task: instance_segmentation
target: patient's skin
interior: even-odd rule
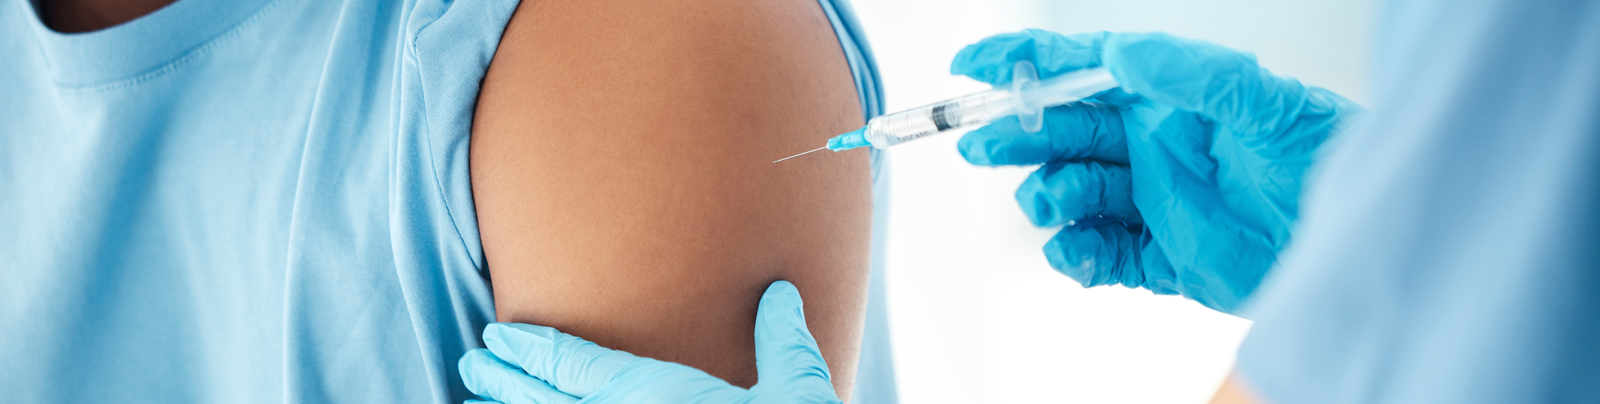
[[[848,398],[854,378],[863,321],[868,268],[871,199],[868,152],[818,153],[774,165],[770,161],[819,146],[831,136],[861,127],[863,120],[848,64],[829,23],[816,0],[524,0],[506,31],[480,94],[471,147],[471,172],[483,244],[494,287],[498,320],[552,326],[607,347],[693,366],[744,387],[756,382],[753,331],[757,301],[768,284],[781,278],[793,282],[804,296],[807,321],[828,362],[838,394]]]
[[[53,30],[65,33],[72,33],[93,31],[111,27],[132,20],[161,8],[173,2],[175,0],[46,0],[41,3],[41,17],[45,24]]]
[[[1212,404],[1264,404],[1266,402],[1260,398],[1242,377],[1236,371],[1228,376],[1215,394],[1210,402]]]
[[[613,348],[692,365],[747,388],[755,382],[752,333],[756,301],[770,280],[787,279],[796,284],[806,301],[806,318],[825,355],[838,393],[847,401],[853,383],[864,310],[870,194],[864,152],[803,158],[768,167],[764,161],[816,146],[829,135],[855,129],[862,120],[848,68],[826,18],[813,0],[786,0],[752,5],[742,1],[524,0],[506,31],[480,95],[471,148],[474,190],[485,253],[493,269],[498,321],[547,324]],[[175,0],[44,0],[45,24],[58,32],[85,32],[108,28],[158,10]],[[1216,404],[1263,403],[1237,374],[1232,374],[1211,400]]]

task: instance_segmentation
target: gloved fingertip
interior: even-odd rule
[[[968,132],[957,142],[958,152],[971,164],[983,166],[1024,165],[1048,163],[1051,153],[1049,146],[1051,133],[1025,133],[1017,120],[1007,118]]]
[[[492,337],[500,341],[519,340],[527,338],[537,338],[548,341],[552,333],[560,332],[550,327],[519,323],[491,323],[485,327],[484,336],[486,341]]]
[[[1016,192],[1015,197],[1023,213],[1035,226],[1043,227],[1056,225],[1060,217],[1056,202],[1045,187],[1044,179],[1040,172],[1036,172],[1025,179]]]
[[[759,382],[757,388],[762,385],[785,384],[793,385],[798,382],[821,380],[819,386],[831,390],[830,373],[815,339],[810,333],[805,321],[801,298],[797,289],[786,281],[778,281],[771,285],[761,299],[754,332],[754,342],[756,350],[756,362]]]
[[[953,75],[965,75],[972,70],[973,59],[975,54],[981,49],[982,42],[970,44],[963,47],[952,59],[949,69],[949,73]]]
[[[486,345],[490,345],[493,343],[505,343],[507,335],[519,332],[518,330],[510,327],[505,323],[490,323],[485,328],[482,334],[483,339]]]
[[[993,149],[994,138],[978,133],[978,129],[963,136],[958,141],[957,148],[962,157],[971,164],[983,166],[991,166],[996,165],[991,157]]]
[[[956,75],[961,75],[993,85],[1005,84],[1011,82],[1012,64],[1017,60],[1033,60],[1032,45],[1034,33],[1024,32],[1008,33],[991,36],[963,48],[952,60],[950,72]]]
[[[509,326],[512,323],[501,323],[497,322],[487,324],[484,331],[484,335],[487,336],[492,334],[499,335],[508,332],[514,332],[516,331]]]
[[[978,61],[979,55],[984,49],[985,44],[981,42],[964,46],[952,60],[949,70],[950,74],[960,76],[965,76],[981,82],[993,84],[991,75],[989,72],[988,63]]]
[[[1199,79],[1210,73],[1203,68],[1212,59],[1200,53],[1201,43],[1161,33],[1119,35],[1108,40],[1104,57],[1107,66],[1125,91],[1166,102],[1173,93],[1192,93],[1199,96],[1204,90],[1205,81]]]
[[[1251,54],[1231,49],[1209,42],[1183,38],[1159,33],[1120,35],[1109,42],[1105,54],[1106,63],[1124,90],[1159,103],[1166,104],[1182,110],[1207,114],[1213,119],[1228,123],[1235,118],[1227,113],[1238,113],[1237,109],[1251,104],[1238,102],[1235,86],[1245,82],[1257,81],[1264,75]],[[1227,100],[1219,104],[1217,100]]]
[[[458,372],[462,378],[464,386],[470,391],[480,395],[490,394],[483,379],[485,375],[493,374],[499,369],[514,369],[515,367],[503,361],[486,349],[479,348],[471,350],[464,354],[458,362]]]
[[[1104,242],[1099,233],[1091,229],[1075,227],[1066,227],[1049,241],[1044,248],[1047,260],[1057,271],[1076,281],[1085,287],[1098,286],[1096,272],[1099,247]]]
[[[780,280],[772,283],[766,290],[761,299],[760,305],[763,307],[769,307],[780,310],[803,307],[803,303],[798,290],[792,283],[784,280]]]
[[[476,375],[476,370],[482,360],[480,356],[484,354],[478,352],[484,349],[478,348],[466,352],[458,361],[458,371],[465,385],[470,389],[477,384]]]
[[[488,357],[493,355],[484,348],[474,348],[464,353],[458,361],[458,367],[464,369],[476,366]]]
[[[483,339],[487,349],[498,358],[522,368],[527,368],[530,361],[538,361],[540,358],[519,357],[518,354],[541,353],[549,353],[556,344],[554,339],[562,335],[559,331],[553,328],[528,324],[516,323],[492,323],[485,328]]]
[[[775,337],[782,338],[792,337],[797,333],[804,333],[807,329],[802,300],[797,288],[787,281],[778,281],[770,285],[760,300],[758,308],[756,336],[758,340]],[[758,341],[758,346],[763,342]]]

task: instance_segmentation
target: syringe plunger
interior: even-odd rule
[[[1009,116],[1018,116],[1022,127],[1029,132],[1037,132],[1042,127],[1042,113],[1044,108],[1070,103],[1119,86],[1114,78],[1105,68],[1089,68],[1061,75],[1040,82],[1031,61],[1019,61],[1014,66],[1011,88],[998,88],[871,119],[864,128],[830,138],[827,148],[836,151],[846,150],[869,145],[881,149],[934,134],[967,127],[984,125]]]

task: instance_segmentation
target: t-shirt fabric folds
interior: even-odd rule
[[[182,0],[133,21],[92,33],[62,34],[42,26],[31,0],[0,0],[0,330],[0,402],[339,402],[458,403],[473,396],[462,387],[455,365],[462,352],[481,345],[478,332],[495,316],[477,228],[467,158],[471,122],[478,88],[518,0]],[[867,394],[894,400],[882,314],[881,257],[874,256],[874,297],[861,379]],[[845,3],[823,0],[856,76],[864,108],[875,114],[882,99],[868,52]]]

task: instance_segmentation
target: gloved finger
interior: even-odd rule
[[[1112,222],[1093,226],[1071,226],[1064,228],[1045,245],[1045,254],[1052,267],[1086,287],[1120,284],[1135,288],[1143,286],[1145,282],[1139,246],[1139,236],[1121,223]]]
[[[612,381],[620,374],[632,367],[648,365],[653,360],[637,357],[628,353],[601,347],[591,342],[558,331],[553,328],[519,323],[491,323],[486,328],[483,335],[485,343],[493,354],[530,375],[544,381],[562,392],[579,397],[587,397]]]
[[[1011,83],[1014,62],[1025,60],[1032,61],[1040,78],[1048,78],[1059,74],[1101,65],[1102,49],[1107,39],[1114,34],[1106,32],[1079,34],[1067,36],[1044,30],[1028,29],[1021,32],[995,35],[963,48],[952,61],[950,70],[952,74],[963,75],[993,85]]]
[[[986,166],[1007,165],[1027,165],[1086,159],[1091,159],[1126,164],[1129,160],[1127,141],[1119,109],[1112,106],[1096,103],[1078,103],[1045,109],[1043,130],[1038,133],[1028,133],[1022,129],[1019,120],[1010,118],[1000,120],[965,134],[958,143],[958,149],[966,160],[973,164]]]
[[[561,392],[543,381],[529,375],[498,358],[488,350],[479,348],[469,351],[459,360],[458,365],[465,386],[475,394],[481,397],[490,398],[506,404],[559,404],[576,403],[578,398]],[[466,403],[471,403],[479,400],[470,400]]]
[[[1086,162],[1054,163],[1043,166],[1028,177],[1018,189],[1015,196],[1024,213],[1033,224],[1042,227],[1068,225],[1076,221],[1102,216],[1131,223],[1142,223],[1142,219],[1132,200],[1132,175],[1128,166],[1088,161]]]
[[[1105,42],[1104,62],[1125,89],[1147,99],[1203,115],[1236,131],[1246,133],[1275,132],[1292,124],[1300,107],[1306,100],[1307,89],[1296,80],[1277,76],[1259,66],[1253,55],[1211,43],[1157,33],[1153,34],[1116,34]]]
[[[832,395],[831,374],[813,336],[806,327],[802,299],[796,287],[787,281],[776,281],[766,290],[760,301],[754,334],[758,375],[758,388],[772,388],[781,385],[783,390],[803,394],[827,394],[819,400],[803,400],[796,397],[795,402],[816,402],[833,401],[838,399]]]

